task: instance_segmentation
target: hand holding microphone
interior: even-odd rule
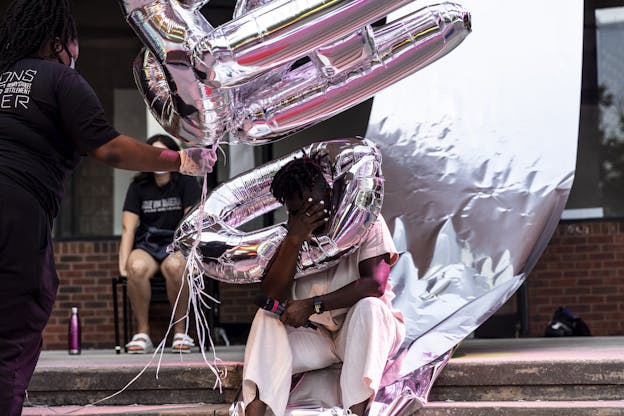
[[[260,308],[274,313],[280,317],[286,311],[287,307],[276,300],[272,298],[262,295],[256,297],[254,304]],[[309,320],[307,320],[302,326],[316,330],[318,327]],[[296,302],[301,302],[299,301],[293,301]]]

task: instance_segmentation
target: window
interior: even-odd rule
[[[624,217],[624,51],[620,46],[624,38],[624,9],[619,1],[585,1],[585,20],[582,94],[576,176],[567,207],[567,218],[617,218]]]

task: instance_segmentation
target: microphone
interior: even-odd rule
[[[278,300],[262,295],[258,295],[255,300],[255,305],[262,309],[272,312],[279,316],[285,311],[285,306],[277,301]],[[316,330],[318,327],[309,320],[302,326]]]

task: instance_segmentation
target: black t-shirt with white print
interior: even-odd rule
[[[153,180],[139,182],[134,180],[129,186],[124,203],[123,210],[137,214],[139,218],[139,228],[135,235],[135,242],[140,241],[149,227],[155,227],[164,230],[175,230],[184,215],[184,209],[191,207],[199,200],[201,191],[196,178],[183,175],[177,175],[177,179],[170,181],[162,187],[158,186]]]
[[[56,62],[34,58],[27,58],[19,61],[0,75],[0,181],[20,186],[37,198],[52,220],[57,214],[64,191],[64,182],[80,162],[82,156],[120,135],[106,119],[100,102],[92,88],[75,70]]]

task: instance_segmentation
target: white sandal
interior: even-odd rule
[[[173,338],[173,342],[171,348],[171,352],[176,353],[190,353],[193,346],[195,346],[193,338],[183,333],[176,333]]]
[[[140,354],[151,353],[154,349],[153,344],[148,334],[144,333],[138,333],[133,336],[131,341],[126,344],[126,348],[128,353],[133,354]],[[130,349],[130,347],[138,347],[135,349]]]

